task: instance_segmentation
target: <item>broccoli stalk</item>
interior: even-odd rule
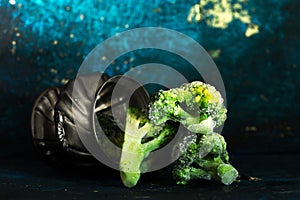
[[[144,112],[136,108],[129,108],[127,112],[126,119],[126,123],[124,132],[124,140],[121,157],[120,164],[120,173],[123,184],[128,187],[132,187],[136,185],[140,177],[141,172],[143,171],[148,167],[142,165],[144,160],[149,154],[151,152],[165,144],[168,138],[175,132],[173,127],[169,125],[163,126],[156,126],[150,123],[146,116]]]
[[[225,162],[219,157],[209,158],[209,157],[205,159],[200,159],[197,161],[196,161],[199,166],[204,169],[204,171],[210,174],[212,179],[219,181],[226,185],[230,185],[231,184],[235,181],[238,176],[238,172],[230,163],[226,162]]]

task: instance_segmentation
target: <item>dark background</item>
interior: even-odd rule
[[[197,20],[195,16],[192,21],[188,20],[190,9],[200,1],[171,0],[161,1],[156,0],[146,1],[131,0],[127,1],[100,1],[96,0],[76,1],[47,1],[43,0],[13,1],[0,0],[0,128],[0,157],[5,158],[23,158],[35,159],[35,153],[31,141],[29,124],[32,105],[36,97],[46,88],[51,86],[62,85],[68,80],[75,77],[78,69],[86,55],[100,42],[120,32],[133,28],[151,26],[159,26],[179,31],[198,41],[209,53],[218,67],[226,87],[228,107],[228,117],[222,133],[228,142],[229,153],[236,155],[248,153],[263,154],[285,153],[295,155],[299,152],[300,130],[300,55],[299,51],[300,43],[299,36],[300,2],[296,0],[232,0],[226,12],[234,16],[238,13],[250,20],[244,21],[236,17],[220,28],[210,22],[217,17],[206,13],[217,4],[212,1],[200,10],[202,20]],[[178,68],[184,69],[187,63],[175,57],[170,57],[168,53],[143,51],[138,51],[124,55],[112,65],[110,75],[121,74],[133,67],[154,60]],[[259,27],[259,31],[250,35],[246,34],[248,29],[254,26]]]

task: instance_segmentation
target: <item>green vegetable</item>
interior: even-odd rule
[[[178,184],[187,184],[190,180],[197,179],[215,180],[220,181],[224,184],[228,185],[235,181],[238,175],[238,171],[231,165],[229,163],[229,158],[228,154],[226,150],[226,143],[224,139],[220,134],[214,133],[210,133],[205,135],[194,135],[194,141],[188,140],[183,141],[189,141],[184,144],[187,148],[182,152],[182,154],[176,162],[173,171],[173,176],[177,183]]]
[[[214,128],[223,124],[226,119],[226,114],[227,110],[223,104],[223,99],[220,94],[213,86],[197,81],[191,83],[185,84],[178,88],[174,88],[166,91],[161,91],[153,97],[149,105],[148,112],[142,111],[136,108],[129,108],[127,112],[123,145],[120,163],[121,178],[125,186],[132,187],[136,185],[140,177],[141,172],[147,169],[147,165],[143,162],[150,152],[160,148],[169,141],[176,134],[177,126],[170,123],[174,122],[181,123],[187,130],[185,137],[178,145],[179,149],[177,152],[178,157],[173,170],[173,176],[178,184],[186,184],[193,179],[212,179],[220,181],[226,185],[230,184],[237,178],[238,174],[237,170],[229,164],[229,158],[226,149],[226,142],[222,136],[214,132]]]
[[[127,112],[124,139],[120,163],[120,173],[123,184],[128,187],[132,187],[136,185],[140,177],[141,171],[147,169],[148,166],[142,165],[144,160],[149,154],[151,152],[165,144],[173,135],[176,131],[176,127],[166,123],[165,127],[153,125],[147,118],[145,113],[139,109],[135,108],[129,108]]]
[[[227,110],[223,104],[223,99],[218,91],[214,87],[199,81],[195,81],[188,84],[183,84],[181,87],[168,90],[169,91],[161,91],[154,97],[154,101],[150,103],[149,110],[149,117],[152,123],[159,125],[163,124],[167,121],[170,120],[182,123],[187,129],[193,132],[200,133],[205,133],[212,130],[216,125],[218,126],[222,124],[226,119],[226,114]]]

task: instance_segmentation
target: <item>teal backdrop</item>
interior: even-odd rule
[[[238,153],[299,152],[300,132],[300,55],[299,51],[300,45],[299,34],[300,0],[229,0],[225,1],[211,0],[202,1],[192,0],[152,0],[146,1],[130,0],[126,1],[120,0],[108,1],[102,0],[47,0],[0,0],[0,128],[0,155],[24,156],[33,150],[31,141],[29,124],[32,105],[36,97],[47,87],[64,85],[69,79],[74,78],[85,56],[100,42],[123,31],[134,28],[151,26],[169,28],[184,33],[198,42],[207,50],[218,67],[226,87],[228,107],[228,117],[222,133],[228,142],[229,151]],[[156,61],[183,70],[189,65],[186,61],[168,53],[150,49],[136,51],[123,55],[112,64],[108,71],[109,75],[121,74],[140,64]],[[202,79],[190,73],[189,80]]]

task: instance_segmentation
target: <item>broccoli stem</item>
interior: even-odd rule
[[[120,162],[120,173],[123,184],[128,187],[132,187],[136,185],[140,177],[140,172],[141,174],[140,167],[142,162],[148,153],[142,144],[142,139],[152,128],[151,124],[147,123],[140,128],[140,121],[135,118],[134,114],[129,111],[126,118],[126,122],[124,140]]]
[[[141,171],[140,172],[140,167],[142,162],[145,157],[145,153],[144,148],[141,144],[141,138],[134,138],[128,134],[127,135],[125,130],[125,135],[121,157],[120,164],[120,173],[123,184],[127,187],[132,187],[136,185],[140,177]]]
[[[171,126],[173,125],[166,124],[163,128],[161,132],[160,132],[158,136],[157,136],[153,139],[152,140],[145,143],[143,145],[147,153],[148,151],[149,153],[155,150],[156,149],[160,148],[162,144],[166,142],[166,138],[172,136],[175,131],[175,127]]]
[[[220,178],[221,182],[226,185],[230,185],[233,181],[235,181],[238,176],[238,172],[232,165],[228,164],[220,164],[217,169],[217,173]]]
[[[151,124],[149,120],[137,109],[132,108],[127,111],[124,139],[121,156],[120,163],[120,173],[123,184],[128,187],[132,187],[136,185],[140,177],[140,174],[148,168],[148,163],[143,163],[144,159],[154,150],[159,148],[166,142],[168,137],[172,136],[176,129],[171,124],[166,124],[164,127]],[[145,136],[152,140],[142,143]]]
[[[238,175],[238,172],[231,164],[223,162],[221,158],[220,157],[217,157],[213,158],[199,159],[197,162],[198,165],[202,167],[202,169],[210,173],[213,179],[221,181],[222,183],[226,185],[230,185],[233,181],[235,181]]]

